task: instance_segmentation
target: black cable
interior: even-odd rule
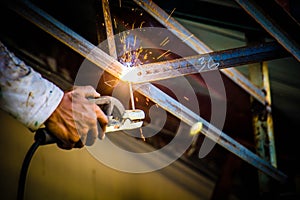
[[[17,196],[17,200],[23,200],[24,198],[24,194],[26,179],[29,166],[32,158],[35,152],[40,145],[44,145],[56,143],[58,140],[52,135],[50,133],[46,128],[41,128],[37,130],[34,137],[35,141],[30,148],[27,153],[25,157],[23,162],[19,179]]]
[[[23,200],[24,196],[25,183],[26,183],[27,172],[29,167],[30,162],[35,152],[40,145],[40,141],[38,140],[36,140],[32,145],[28,151],[25,157],[23,162],[19,179],[18,187],[17,200]]]

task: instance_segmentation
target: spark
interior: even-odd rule
[[[167,19],[166,18],[166,22],[167,22],[175,10],[177,8],[174,8],[171,12]]]
[[[145,54],[143,58],[145,60],[147,60],[148,56],[148,54]]]
[[[159,59],[171,51],[169,50],[167,50],[167,51],[163,53],[159,56],[156,58]]]
[[[140,128],[140,136],[145,143],[146,140],[143,134],[142,128]]]
[[[143,23],[144,25],[145,21],[142,21],[139,27],[141,30]]]
[[[164,56],[167,57],[172,54],[170,53],[169,53]]]
[[[121,2],[123,0],[119,0],[119,5],[120,9],[122,5]]]
[[[113,20],[115,28],[117,28],[117,26],[116,19],[114,17]]]
[[[184,99],[188,101],[189,101],[189,98],[185,96],[184,95]]]
[[[164,46],[169,42],[169,38],[167,36],[160,44],[160,46]]]

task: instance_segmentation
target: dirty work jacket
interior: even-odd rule
[[[0,40],[0,107],[18,120],[31,130],[34,131],[40,127],[55,110],[63,97],[63,91],[58,87],[44,78],[42,78],[40,74],[27,65],[6,48]]]

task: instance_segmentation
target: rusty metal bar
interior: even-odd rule
[[[154,86],[148,83],[136,86],[138,91],[150,99],[169,112],[176,116],[187,124],[192,125],[199,121],[203,123],[203,134],[229,151],[233,153],[245,161],[277,180],[282,181],[286,181],[287,177],[284,173],[275,168],[252,152],[237,142],[193,112]],[[21,5],[17,6],[10,6],[14,11],[42,29],[89,60],[104,70],[119,78],[124,70],[124,66],[101,50],[50,16],[29,2],[25,2],[25,7]],[[181,112],[177,112],[179,108]]]
[[[253,63],[256,63],[269,60],[276,59],[288,56],[288,53],[279,45],[275,42],[268,43],[261,43],[263,44],[249,46],[231,49],[192,56],[174,60],[151,63],[138,66],[132,69],[130,79],[131,77],[132,82],[139,83],[155,81],[160,80],[191,74],[232,67]],[[261,103],[265,104],[265,98],[259,98]]]
[[[159,7],[151,0],[133,0],[140,6],[168,29],[175,35],[179,38],[199,54],[211,52],[212,50],[197,38],[184,27],[179,23],[172,17]],[[242,88],[251,95],[260,101],[264,98],[264,93],[255,86],[244,76],[237,70],[233,68],[224,69],[219,70],[224,74]]]
[[[20,15],[34,24],[52,36],[72,49],[90,61],[116,77],[117,78],[121,79],[124,72],[127,69],[120,63],[103,51],[95,46],[73,31],[65,26],[61,23],[28,1],[25,1],[21,4],[9,4],[10,8],[12,9]],[[22,6],[23,3],[26,7]]]
[[[188,124],[191,125],[199,121],[203,123],[203,130],[200,132],[226,149],[239,157],[250,164],[259,169],[263,172],[278,180],[282,181],[286,180],[287,176],[274,167],[268,162],[261,158],[240,144],[220,130],[219,130],[199,116],[187,109],[184,109],[182,104],[171,98],[156,88],[152,87],[151,88],[151,84],[144,84],[139,86],[138,91],[145,96],[146,96],[151,100],[155,102],[159,105],[164,109],[169,110],[173,114]],[[182,112],[178,112],[179,109]]]
[[[118,57],[116,47],[115,39],[114,34],[111,17],[109,4],[108,0],[102,0],[102,3],[104,18],[106,28],[107,40],[108,44],[109,54],[117,60]],[[130,81],[128,84],[130,97],[131,101],[132,109],[134,110],[135,108],[134,97],[133,95],[132,84]]]
[[[107,38],[109,53],[113,58],[117,59],[117,54],[115,42],[114,37],[114,35],[112,23],[110,11],[109,4],[108,0],[102,0],[102,3],[104,18],[106,30]]]
[[[252,111],[253,111],[252,116],[252,122],[254,137],[255,146],[256,154],[265,160],[268,160],[267,152],[265,147],[267,140],[267,131],[265,127],[265,123],[264,119],[266,110],[264,106],[258,106],[256,100],[251,97]],[[249,77],[251,81],[259,87],[262,88],[263,83],[262,82],[262,67],[261,63],[256,63],[248,66],[249,72]],[[258,176],[259,188],[260,192],[265,192],[269,191],[270,184],[269,183],[270,178],[260,171],[258,171]]]
[[[271,95],[269,80],[268,67],[266,61],[257,63],[248,65],[249,73],[249,77],[252,82],[259,88],[265,92],[265,100],[266,104],[259,106],[256,100],[251,97],[252,113],[252,121],[254,137],[256,152],[260,157],[266,160],[275,167],[277,167],[276,158],[275,145],[274,141],[273,126],[271,112]],[[261,193],[270,192],[271,188],[271,182],[270,178],[260,171],[258,171],[258,175],[259,187]],[[260,42],[264,42],[264,39],[258,37],[254,35],[249,34],[247,37],[247,43],[250,44]]]
[[[272,113],[268,111],[267,116],[266,123],[267,129],[268,143],[268,147],[270,159],[271,164],[275,167],[277,167],[277,162],[275,146],[275,142],[273,124],[273,120]],[[262,71],[263,83],[263,87],[266,93],[266,102],[269,107],[271,107],[271,95],[270,82],[269,77],[268,66],[266,62],[263,62],[262,65]]]
[[[299,23],[295,22],[289,15],[284,12],[282,8],[276,9],[278,7],[275,1],[263,0],[265,1],[241,0],[236,0],[237,3],[250,15],[269,33],[288,51],[300,62],[300,47],[299,40],[300,28]],[[268,9],[275,9],[277,11],[275,13],[274,10],[266,11]],[[272,18],[276,16],[276,20]]]
[[[115,58],[117,61],[118,56],[117,54],[116,45],[114,37],[114,33],[112,23],[110,11],[109,4],[108,0],[102,0],[102,5],[103,9],[104,17],[106,28],[107,39],[109,51],[109,54]],[[131,101],[131,109],[135,110],[135,104],[133,92],[132,82],[130,81],[128,81],[129,93]]]

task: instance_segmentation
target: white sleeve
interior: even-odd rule
[[[55,85],[42,77],[39,73],[35,71],[18,58],[12,53],[0,42],[0,102],[1,108],[9,113],[32,131],[36,130],[45,122],[58,106],[63,96],[63,91]]]

